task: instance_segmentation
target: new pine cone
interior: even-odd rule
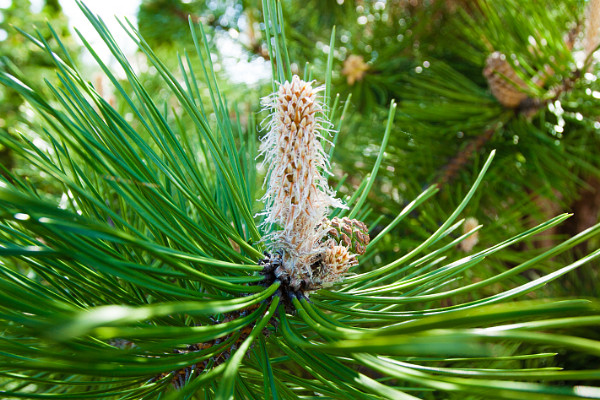
[[[341,281],[351,266],[358,264],[355,254],[350,253],[348,249],[341,245],[333,245],[325,251],[322,261],[315,272],[315,275],[319,282],[324,288],[334,283]]]
[[[366,224],[355,219],[351,219],[346,217],[342,218],[334,217],[333,219],[324,221],[322,226],[328,230],[323,240],[325,241],[333,240],[338,245],[346,247],[350,252],[360,256],[365,253],[366,247],[369,244],[370,240]]]
[[[319,230],[325,230],[325,235],[320,243],[325,245],[326,249],[322,256],[321,260],[313,265],[313,274],[314,280],[320,287],[326,287],[342,280],[345,275],[351,267],[358,264],[357,255],[361,255],[365,253],[366,247],[370,241],[367,226],[362,222],[355,219],[334,217],[332,220],[324,219]]]

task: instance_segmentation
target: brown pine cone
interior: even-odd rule
[[[505,55],[497,51],[488,56],[483,73],[487,80],[492,93],[501,104],[508,108],[515,108],[519,106],[521,102],[527,98],[527,94],[520,90],[527,87],[526,83],[520,78],[507,60]]]

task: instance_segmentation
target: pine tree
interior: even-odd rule
[[[433,224],[416,226],[414,214],[449,207],[436,184],[426,188],[389,221],[369,209],[382,209],[371,197],[392,142],[398,105],[391,100],[384,124],[370,126],[382,136],[370,174],[358,187],[342,183],[335,194],[327,177],[342,168],[329,160],[341,151],[323,139],[344,145],[341,122],[348,119],[331,83],[335,47],[330,45],[322,77],[309,69],[293,74],[291,34],[286,41],[286,16],[277,0],[263,1],[265,44],[273,70],[270,95],[266,100],[263,146],[257,146],[252,117],[246,130],[220,90],[203,25],[190,20],[190,35],[203,78],[197,80],[190,56],[180,53],[177,71],[170,70],[131,24],[123,24],[161,80],[162,91],[148,91],[102,22],[79,3],[123,70],[127,84],[121,82],[87,42],[83,42],[115,90],[110,102],[78,68],[54,31],[58,46],[51,47],[40,32],[25,36],[52,58],[60,84],[47,83],[51,96],[34,88],[28,77],[0,70],[0,83],[19,93],[38,115],[18,139],[2,130],[1,142],[62,191],[43,190],[13,171],[0,180],[0,299],[2,339],[0,391],[5,398],[106,398],[110,399],[247,398],[325,398],[404,399],[431,398],[568,399],[600,397],[600,388],[575,384],[599,379],[598,370],[585,368],[563,371],[545,365],[559,350],[590,357],[599,357],[599,342],[577,333],[579,328],[598,329],[600,304],[594,300],[531,300],[527,295],[600,256],[600,249],[519,285],[513,279],[598,236],[599,224],[531,255],[522,251],[518,265],[491,277],[455,286],[456,281],[539,233],[554,228],[569,217],[566,213],[512,235],[502,230],[503,240],[481,249],[470,244],[481,228],[473,219],[461,219],[470,202],[493,190],[484,186],[496,161],[492,151],[453,208],[442,220],[429,216]],[[415,245],[405,251],[392,250],[399,227]],[[265,159],[265,197],[260,186],[257,155],[261,150]],[[42,136],[47,146],[27,139],[33,135]],[[472,251],[467,257],[455,251],[459,245]],[[495,291],[498,283],[512,285],[510,289]]]

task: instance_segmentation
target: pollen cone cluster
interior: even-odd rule
[[[265,203],[265,226],[274,227],[274,232],[266,238],[276,250],[283,252],[283,263],[275,272],[278,278],[287,279],[292,287],[299,288],[304,284],[310,286],[313,278],[311,265],[324,254],[325,248],[321,241],[326,231],[319,226],[331,207],[343,207],[342,203],[336,199],[328,186],[325,174],[328,174],[329,165],[321,144],[322,132],[326,132],[329,124],[322,119],[323,109],[318,98],[319,88],[313,88],[311,83],[301,80],[298,76],[294,76],[292,81],[281,84],[277,92],[263,100],[263,104],[271,111],[267,132],[262,140],[261,151],[265,156],[263,165],[267,165],[266,193],[263,199]]]

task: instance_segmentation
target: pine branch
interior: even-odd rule
[[[435,185],[439,188],[451,183],[453,179],[457,176],[461,169],[465,167],[473,155],[481,150],[500,128],[503,125],[502,122],[497,122],[495,125],[489,128],[480,135],[470,141],[464,149],[462,150],[441,169],[441,176],[437,179]]]
[[[52,57],[61,85],[48,84],[48,96],[7,71],[0,71],[0,82],[21,94],[36,113],[22,137],[0,136],[2,142],[54,183],[51,189],[32,184],[15,170],[0,180],[0,309],[1,314],[0,391],[3,397],[36,398],[178,399],[202,396],[220,399],[277,397],[386,398],[414,399],[431,395],[488,396],[499,398],[600,398],[600,388],[586,386],[585,391],[563,386],[567,380],[598,379],[596,370],[559,371],[545,365],[556,349],[598,357],[599,342],[577,334],[576,328],[600,326],[600,305],[590,300],[521,300],[547,284],[600,257],[599,249],[526,282],[513,279],[599,235],[598,224],[548,249],[525,255],[514,267],[493,276],[463,283],[467,275],[506,253],[507,249],[567,220],[567,213],[515,234],[502,233],[504,239],[464,257],[453,250],[473,233],[460,233],[465,210],[477,197],[492,163],[493,152],[458,205],[410,250],[386,254],[386,242],[398,242],[394,230],[403,222],[407,237],[428,230],[404,218],[433,200],[434,186],[420,195],[370,241],[363,221],[332,217],[328,206],[339,205],[323,174],[330,160],[315,138],[328,134],[327,111],[319,108],[311,84],[292,76],[280,2],[265,0],[268,50],[273,64],[274,121],[263,149],[270,154],[266,191],[275,199],[267,210],[277,240],[264,243],[254,214],[255,147],[236,131],[215,74],[203,30],[190,26],[206,88],[203,97],[192,70],[179,58],[180,76],[171,71],[131,25],[123,24],[156,71],[163,90],[157,96],[144,85],[104,24],[80,3],[81,8],[109,48],[126,77],[120,81],[87,42],[83,42],[116,90],[115,102],[131,117],[126,117],[102,97],[67,57],[60,57],[40,34],[26,37]],[[386,139],[391,138],[395,109],[392,105],[378,157],[369,177],[347,202],[352,216],[362,216],[386,155]],[[451,81],[436,88],[451,97],[457,83],[471,90],[458,98],[478,103],[482,91],[455,73]],[[500,128],[470,143],[454,164],[461,166]],[[177,111],[171,111],[160,102],[166,94],[175,98]],[[496,107],[476,124],[497,113]],[[431,88],[431,80],[414,83]],[[474,110],[460,107],[467,116]],[[265,245],[272,252],[262,256]]]

